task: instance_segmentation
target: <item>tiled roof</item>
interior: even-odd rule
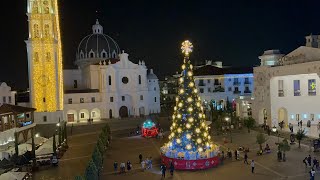
[[[210,65],[206,65],[198,69],[194,70],[194,76],[199,76],[212,75],[216,75],[233,74],[242,74],[253,73],[253,67],[227,67],[221,68],[214,66]]]
[[[0,106],[0,114],[15,113],[17,113],[32,112],[36,110],[37,109],[33,108],[19,106],[8,104],[2,104],[4,105]]]

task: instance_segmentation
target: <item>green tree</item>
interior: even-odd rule
[[[255,124],[255,120],[251,117],[248,117],[243,120],[244,122],[244,127],[245,125],[248,129],[248,133],[250,133],[250,129],[252,129],[253,128]]]
[[[93,161],[98,171],[101,169],[102,165],[102,158],[100,153],[97,147],[98,146],[96,146],[93,153],[92,158]]]
[[[267,139],[264,134],[260,133],[258,135],[257,133],[256,141],[259,145],[261,151],[262,149],[262,144],[266,142],[267,140]]]
[[[279,145],[279,151],[280,149],[283,153],[283,157],[282,155],[283,161],[286,161],[286,153],[288,150],[289,152],[291,148],[287,139],[286,138],[284,139],[283,140]]]
[[[85,179],[88,180],[98,180],[99,176],[98,178],[98,171],[92,159],[89,162],[87,167],[85,171]]]
[[[299,148],[301,148],[300,144],[302,140],[306,137],[305,132],[304,130],[300,129],[299,129],[296,134],[296,139],[298,140]]]
[[[64,122],[64,136],[66,145],[68,146],[68,142],[67,133],[67,125],[66,127],[67,123],[68,122]]]
[[[105,147],[101,139],[99,137],[97,144],[97,146],[101,155],[103,156],[105,148],[104,150],[104,146]]]

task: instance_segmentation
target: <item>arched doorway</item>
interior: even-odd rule
[[[112,110],[110,108],[109,113],[109,119],[112,119],[113,115],[112,117]]]
[[[288,117],[287,110],[284,108],[280,108],[278,111],[278,123],[282,122],[283,121],[285,126],[284,126],[285,128],[288,124]]]
[[[119,116],[122,118],[128,117],[128,108],[126,106],[122,106],[121,108],[120,106],[119,112]]]
[[[91,118],[94,119],[100,119],[101,117],[100,109],[96,108],[94,108],[91,112]]]
[[[144,107],[140,107],[139,109],[139,113],[140,117],[143,117],[145,114],[145,108]]]

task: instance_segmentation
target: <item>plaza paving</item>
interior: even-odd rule
[[[304,146],[300,149],[294,144],[291,151],[287,153],[287,162],[277,162],[276,157],[276,148],[275,143],[278,137],[268,136],[268,143],[272,149],[272,153],[261,156],[256,156],[256,152],[259,147],[256,143],[256,132],[247,133],[245,130],[241,132],[233,133],[233,144],[224,144],[223,139],[225,138],[229,139],[229,136],[222,135],[213,137],[214,141],[220,144],[223,148],[230,147],[233,149],[240,146],[250,147],[249,159],[254,159],[256,162],[256,174],[251,174],[249,165],[245,165],[242,160],[238,161],[234,160],[226,160],[223,165],[216,168],[205,170],[189,172],[190,171],[176,171],[174,177],[170,177],[168,170],[166,179],[189,180],[193,180],[198,178],[211,180],[218,179],[257,179],[261,180],[274,179],[291,179],[296,180],[309,179],[308,171],[302,163],[302,159],[309,154],[309,146]],[[121,120],[121,122],[117,122],[111,126],[113,130],[113,139],[110,147],[105,154],[104,167],[101,175],[101,179],[123,180],[142,179],[161,179],[159,164],[160,163],[159,148],[166,140],[164,139],[146,139],[138,136],[128,137],[129,130],[136,128],[137,122]],[[34,173],[34,179],[46,179],[50,180],[63,179],[74,179],[75,175],[83,174],[85,168],[90,157],[103,124],[74,127],[74,132],[73,136],[69,137],[69,143],[70,147],[61,160],[59,167],[52,168]],[[133,164],[133,171],[123,174],[113,173],[113,162],[116,161],[119,163],[128,161],[129,159]],[[144,158],[152,156],[154,166],[152,170],[142,172],[138,163],[138,156],[140,152]],[[166,130],[169,123],[164,118],[160,123]],[[320,158],[320,154],[316,157]]]

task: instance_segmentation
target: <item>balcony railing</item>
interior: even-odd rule
[[[309,90],[308,93],[309,96],[315,96],[316,95],[316,91],[314,90]]]
[[[225,92],[225,89],[221,87],[216,87],[212,92],[212,93],[217,92]]]
[[[233,85],[237,85],[237,86],[241,84],[239,81],[235,81],[234,83],[233,81]]]
[[[284,91],[282,90],[278,90],[278,97],[284,97]]]
[[[253,93],[249,90],[245,90],[244,93],[246,94],[248,94]]]
[[[199,81],[198,86],[205,86],[207,84],[203,83],[200,83]]]
[[[240,94],[242,92],[238,90],[239,91],[233,91],[234,94]]]
[[[300,90],[296,90],[295,92],[294,90],[294,96],[301,96],[301,94]]]

